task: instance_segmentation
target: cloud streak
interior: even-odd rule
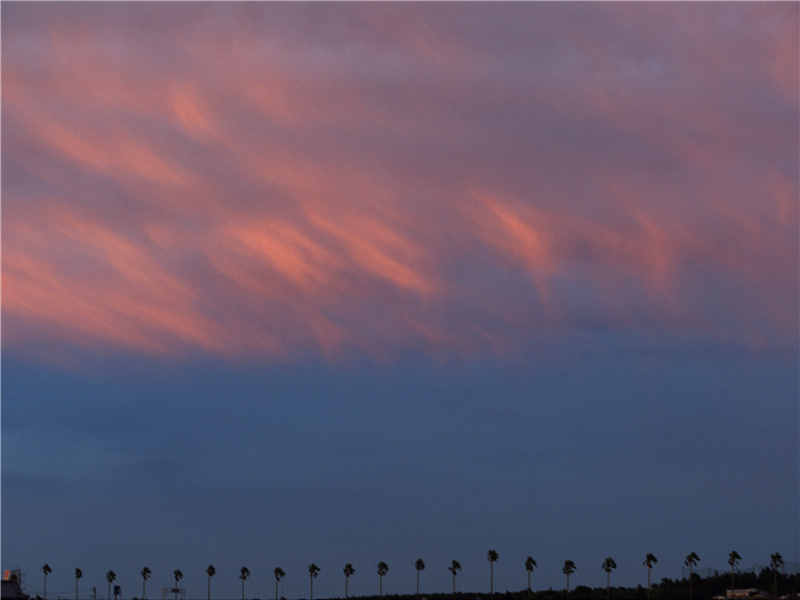
[[[3,6],[3,344],[5,349],[66,356],[73,346],[178,356],[193,353],[281,360],[309,353],[333,358],[357,351],[388,359],[406,351],[462,356],[486,351],[514,355],[556,332],[580,333],[585,326],[637,334],[782,348],[796,339],[797,269],[797,7],[793,5],[622,6],[618,5],[317,5],[106,5],[89,15],[84,5],[37,4]]]

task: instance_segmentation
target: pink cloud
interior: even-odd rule
[[[32,4],[3,9],[3,309],[6,349],[36,346],[36,341],[174,355],[197,351],[232,357],[255,355],[275,360],[313,351],[332,358],[355,350],[388,359],[406,347],[440,356],[490,351],[510,356],[542,336],[580,330],[587,321],[650,335],[692,336],[699,331],[729,343],[763,339],[780,346],[796,333],[796,289],[784,275],[797,270],[797,33],[782,18],[797,17],[796,7],[547,6],[325,6],[327,30],[308,6],[107,7],[97,19],[63,5],[58,19]],[[157,15],[165,18],[154,30],[142,25]],[[475,31],[480,21],[496,29]]]

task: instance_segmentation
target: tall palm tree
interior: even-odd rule
[[[741,560],[741,557],[736,550],[732,550],[729,554],[728,562],[731,566],[731,590],[735,589],[734,588],[734,571],[736,563]]]
[[[570,576],[576,569],[575,563],[571,560],[565,560],[562,568],[562,572],[567,576],[567,598],[569,598],[570,588],[569,580]]]
[[[647,566],[648,572],[648,600],[650,599],[651,591],[651,570],[654,564],[656,564],[658,561],[654,554],[648,553],[643,564],[643,565]]]
[[[313,600],[313,582],[314,578],[316,578],[318,573],[321,569],[314,563],[308,566],[310,578],[310,600]]]
[[[245,594],[245,587],[244,583],[250,575],[249,569],[244,565],[240,570],[240,574],[239,578],[241,579],[242,583],[242,600],[244,600]]]
[[[76,591],[76,600],[78,600],[78,580],[82,578],[83,577],[82,570],[76,567],[75,571]]]
[[[781,554],[776,552],[777,553],[771,554],[771,559],[770,564],[774,572],[774,595],[777,599],[778,596],[777,591],[777,583],[778,569],[783,567],[784,560]]]
[[[425,569],[425,565],[424,561],[420,558],[418,558],[415,563],[416,575],[416,593],[418,600],[420,596],[419,585],[420,571]]]
[[[538,566],[535,560],[530,556],[528,556],[525,562],[525,568],[527,572],[528,582],[527,590],[528,592],[528,599],[530,600],[531,594],[531,575],[534,569],[534,568]]]
[[[453,579],[453,600],[455,600],[456,590],[456,576],[457,572],[461,570],[461,566],[459,562],[453,559],[452,562],[448,569],[452,573]]]
[[[379,575],[379,584],[380,596],[382,599],[382,580],[383,576],[387,574],[389,570],[388,566],[386,562],[381,561],[378,565],[377,572]]]
[[[693,599],[692,598],[692,583],[693,567],[701,560],[699,556],[693,551],[686,558],[684,564],[689,567],[690,574],[689,575],[689,600]]]
[[[207,583],[208,595],[208,600],[211,600],[210,588],[211,582],[211,578],[215,575],[216,571],[215,567],[211,563],[206,570],[207,576],[208,585]]]
[[[116,574],[112,571],[114,570],[110,570],[106,573],[106,577],[108,584],[108,597],[107,595],[108,600],[112,599],[111,598],[111,584],[115,581],[116,577]]]
[[[143,579],[143,587],[142,600],[145,600],[145,594],[146,586],[145,588],[146,581],[150,576],[151,575],[151,571],[149,567],[145,566],[146,567],[143,567],[140,573]]]
[[[493,565],[499,558],[498,553],[494,550],[489,550],[487,553],[487,558],[490,563],[490,594],[493,599]]]
[[[50,564],[45,563],[42,567],[42,571],[44,575],[44,588],[43,592],[44,600],[46,600],[46,591],[47,575],[53,571],[49,565]]]
[[[177,600],[178,596],[178,582],[183,578],[183,574],[181,570],[174,570],[173,573],[174,578],[175,582],[175,586],[174,590],[175,594],[175,600]]]
[[[278,600],[278,584],[280,580],[285,576],[285,572],[279,567],[275,567],[273,572],[276,580],[275,587],[275,596],[276,600]]]
[[[610,574],[617,566],[613,558],[607,557],[603,562],[602,566],[603,570],[607,573],[607,598],[610,600]]]
[[[346,580],[345,595],[345,599],[347,600],[348,596],[348,589],[349,577],[355,573],[355,570],[351,563],[346,563],[343,569],[343,573],[344,573]]]

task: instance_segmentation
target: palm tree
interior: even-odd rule
[[[453,600],[455,600],[456,588],[456,576],[457,572],[461,570],[461,566],[459,562],[455,560],[452,560],[451,566],[448,567],[448,570],[452,573],[453,579]]]
[[[700,557],[693,551],[686,558],[684,564],[689,567],[690,572],[689,577],[689,600],[693,599],[692,598],[692,581],[693,567],[700,561]]]
[[[419,583],[420,571],[425,569],[425,565],[424,561],[420,558],[418,558],[415,563],[415,567],[417,574],[417,588],[416,592],[418,600],[420,596],[419,589]]]
[[[777,553],[771,554],[771,559],[770,564],[773,569],[774,573],[774,595],[777,599],[778,596],[777,591],[777,581],[778,569],[783,567],[784,561],[781,554],[776,552]]]
[[[53,571],[49,565],[50,564],[45,563],[42,567],[42,571],[44,575],[44,588],[43,592],[44,600],[46,600],[46,589],[47,575]]]
[[[215,567],[211,564],[207,567],[206,571],[208,578],[208,600],[211,600],[210,588],[211,578],[215,575],[216,571]]]
[[[603,562],[602,566],[603,570],[607,573],[607,598],[610,600],[610,574],[617,566],[613,558],[607,557]]]
[[[308,566],[310,578],[310,600],[313,600],[313,579],[316,578],[318,573],[321,569],[314,563]]]
[[[732,550],[729,554],[728,562],[731,566],[731,590],[735,589],[734,588],[734,571],[736,563],[741,560],[741,557],[736,550]]]
[[[242,583],[242,600],[244,600],[244,587],[245,589],[244,583],[249,576],[250,576],[250,572],[248,568],[244,565],[240,570],[240,574],[239,578],[241,579]]]
[[[528,594],[528,599],[530,600],[531,594],[531,573],[533,572],[534,568],[538,566],[535,560],[530,556],[528,556],[525,562],[525,568],[527,572],[528,580],[528,584],[527,588]]]
[[[285,572],[279,567],[275,567],[274,571],[275,581],[276,579],[275,588],[275,596],[276,600],[278,600],[278,581],[285,576]]]
[[[355,573],[355,571],[351,563],[348,563],[344,566],[343,570],[346,580],[345,595],[345,599],[347,600],[348,596],[348,587],[349,577]]]
[[[387,563],[381,561],[378,565],[377,572],[379,575],[379,584],[380,596],[382,599],[382,577],[388,573],[389,569]]]
[[[498,553],[494,550],[489,550],[487,553],[487,558],[490,563],[490,594],[493,599],[493,565],[499,558]]]
[[[82,575],[82,570],[78,568],[75,569],[76,590],[76,600],[78,600],[78,580],[82,578],[83,574]]]
[[[141,571],[140,573],[143,579],[143,587],[142,600],[145,600],[145,594],[146,586],[145,588],[146,581],[150,576],[151,575],[151,571],[149,567],[145,566]]]
[[[116,574],[112,571],[114,570],[110,570],[106,573],[106,577],[108,584],[108,594],[107,598],[110,600],[111,598],[111,585],[116,578]]]
[[[570,587],[569,586],[569,580],[570,574],[572,574],[576,569],[575,563],[571,560],[565,560],[564,564],[562,568],[562,572],[567,576],[567,598],[569,598]]]
[[[177,600],[178,594],[178,582],[183,578],[183,574],[182,571],[178,570],[174,570],[173,573],[175,581],[175,586],[174,590],[175,594],[175,599]]]
[[[643,565],[647,566],[648,570],[648,600],[649,600],[651,592],[651,570],[652,566],[658,562],[654,554],[648,553],[643,564]]]

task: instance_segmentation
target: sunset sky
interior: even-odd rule
[[[181,568],[188,598],[206,598],[206,565],[215,564],[212,597],[240,598],[239,568],[248,566],[247,598],[274,598],[274,566],[287,572],[280,593],[290,599],[309,597],[308,563],[321,566],[314,597],[344,596],[343,564],[353,562],[350,595],[378,593],[377,562],[388,562],[384,593],[414,593],[416,558],[424,558],[423,593],[450,591],[450,561],[460,561],[459,591],[489,592],[488,549],[496,549],[495,590],[524,589],[526,556],[537,559],[533,589],[565,588],[564,559],[577,563],[570,585],[605,586],[604,557],[617,560],[612,585],[646,585],[645,554],[658,556],[653,578],[680,578],[683,557],[695,550],[703,568],[726,570],[728,552],[738,550],[747,569],[777,553],[800,562],[798,237],[799,142],[798,3],[320,3],[2,2],[2,569],[22,567],[28,593],[42,594],[42,564],[51,564],[47,598],[73,597],[75,567],[83,569],[80,596],[107,597],[106,570],[115,570],[124,599],[141,596],[141,567],[153,569],[146,596],[155,600]]]

